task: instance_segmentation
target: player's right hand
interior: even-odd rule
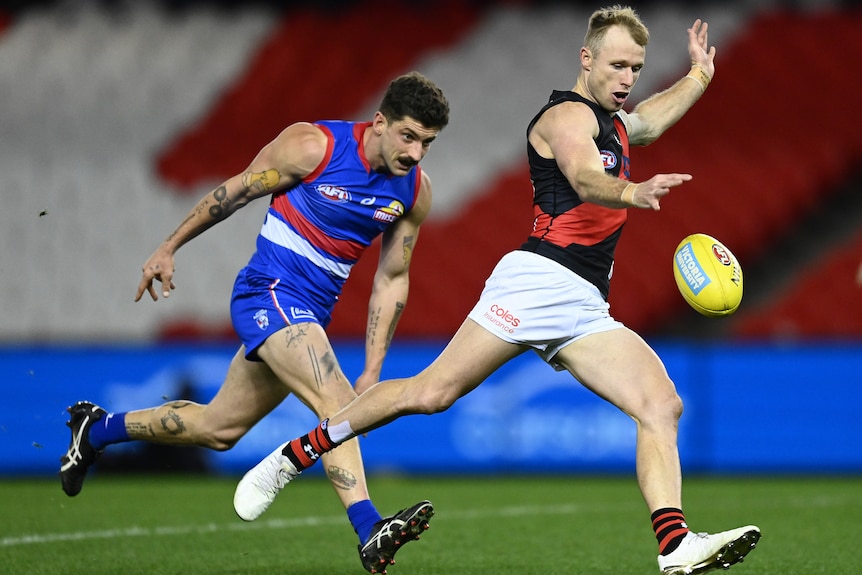
[[[146,290],[149,293],[153,301],[158,301],[158,296],[154,284],[154,280],[158,280],[162,286],[162,296],[168,299],[171,290],[176,289],[172,279],[174,268],[174,263],[173,254],[161,245],[150,257],[145,263],[142,268],[142,272],[143,276],[139,285],[134,301],[139,301]]]
[[[670,174],[658,174],[647,180],[638,184],[632,199],[634,207],[649,209],[656,211],[660,211],[660,200],[670,192],[672,187],[676,187],[692,179],[691,174],[685,174],[674,173]]]

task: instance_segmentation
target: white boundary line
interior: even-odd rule
[[[347,521],[343,515],[338,516],[315,516],[293,519],[273,519],[248,523],[237,523],[221,524],[211,523],[195,525],[146,527],[136,526],[113,529],[46,534],[32,534],[0,538],[0,548],[73,541],[167,536],[267,529],[290,529],[308,527],[336,525]],[[547,506],[514,506],[499,508],[495,510],[464,510],[446,514],[443,520],[462,519],[481,519],[491,517],[510,517],[540,515],[565,515],[584,511],[586,506],[570,504]],[[435,521],[442,519],[435,516]]]
[[[224,524],[208,523],[195,525],[143,527],[139,526],[101,530],[46,534],[30,534],[0,538],[0,549],[30,545],[86,540],[168,536],[228,532],[242,532],[256,530],[272,530],[337,525],[346,522],[344,515],[331,516],[310,516],[302,518],[261,520],[251,523],[238,521]],[[448,511],[441,516],[436,515],[433,521],[466,520],[544,515],[569,515],[611,511],[615,512],[641,509],[640,501],[594,504],[531,505],[510,506],[491,509],[480,509]],[[814,499],[798,499],[764,502],[757,506],[763,508],[796,507],[809,509],[813,506],[821,508],[843,508],[847,506],[859,506],[855,498],[851,500],[844,496],[824,495]]]

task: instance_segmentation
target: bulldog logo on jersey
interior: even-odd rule
[[[404,205],[399,201],[396,200],[391,202],[388,206],[377,208],[373,216],[374,220],[386,223],[391,223],[404,214]]]

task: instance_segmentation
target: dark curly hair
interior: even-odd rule
[[[441,130],[447,126],[449,119],[449,104],[442,92],[433,82],[418,72],[411,72],[394,79],[390,84],[381,102],[379,110],[386,118],[390,122],[398,121],[408,116],[420,122],[424,127]]]

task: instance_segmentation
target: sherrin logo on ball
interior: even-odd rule
[[[718,240],[706,234],[698,233],[687,236],[682,240],[675,250],[673,261],[673,273],[678,288],[685,301],[695,310],[705,316],[716,317],[730,315],[738,309],[743,295],[743,279],[741,267],[732,252]]]

